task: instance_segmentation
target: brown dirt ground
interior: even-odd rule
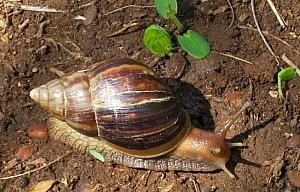
[[[27,191],[39,181],[54,179],[68,183],[57,182],[49,191],[133,191],[236,191],[297,191],[289,182],[286,175],[287,169],[296,169],[298,162],[294,163],[298,149],[287,149],[286,144],[288,134],[297,134],[300,130],[300,84],[299,77],[290,81],[284,86],[287,91],[287,99],[282,101],[269,95],[269,90],[276,90],[276,75],[280,67],[287,66],[281,59],[279,65],[263,43],[258,33],[242,26],[255,26],[251,11],[250,0],[232,0],[236,16],[233,25],[229,28],[232,16],[226,1],[220,0],[203,2],[182,0],[180,4],[180,18],[185,25],[203,34],[211,44],[213,51],[209,57],[200,61],[184,55],[188,62],[180,83],[171,84],[174,91],[191,115],[194,123],[212,129],[239,108],[245,100],[253,100],[253,105],[238,122],[234,130],[230,131],[229,137],[233,137],[233,141],[240,141],[247,144],[247,148],[233,150],[228,166],[239,178],[233,181],[222,171],[211,173],[162,172],[132,169],[120,166],[105,166],[100,162],[85,154],[79,154],[75,151],[58,162],[46,168],[22,177],[8,180],[0,180],[0,191]],[[22,4],[46,6],[62,10],[74,10],[70,13],[44,13],[27,11],[13,12],[17,10],[7,7],[8,1],[0,1],[0,27],[7,17],[7,26],[0,42],[0,110],[6,116],[0,120],[0,177],[21,173],[36,167],[28,165],[28,161],[43,158],[49,162],[64,154],[73,148],[50,140],[44,141],[31,140],[26,134],[26,128],[34,122],[45,121],[50,115],[34,103],[28,96],[30,90],[57,77],[50,69],[54,68],[66,72],[76,71],[85,68],[94,62],[112,58],[131,57],[150,65],[164,77],[169,76],[168,71],[173,71],[168,58],[153,63],[155,59],[145,48],[142,39],[143,29],[151,23],[159,23],[171,31],[175,30],[174,26],[158,17],[153,8],[129,8],[107,15],[103,14],[126,5],[151,5],[152,1],[143,0],[139,1],[128,0],[96,1],[98,16],[90,25],[84,25],[72,17],[85,14],[87,7],[79,8],[90,1],[47,0],[43,1],[24,0]],[[266,1],[256,1],[256,14],[261,27],[299,50],[300,44],[300,5],[298,0],[289,0],[283,1],[275,0],[274,2],[280,13],[289,26],[285,29],[281,29],[274,15]],[[280,56],[284,53],[295,63],[300,62],[300,55],[294,49],[267,35],[268,40],[275,53]],[[34,150],[32,158],[23,162],[19,162],[9,170],[4,170],[10,160],[14,159],[18,149],[28,143]],[[278,173],[270,171],[270,165],[258,166],[264,163],[273,165],[278,157],[283,160]],[[106,37],[131,22],[137,22],[136,26],[131,27],[119,35],[112,37]],[[253,63],[249,64],[217,54],[221,52],[230,53]],[[50,24],[46,25],[42,34],[37,35],[41,23],[48,20]],[[55,43],[51,42],[51,39],[62,44],[75,54],[70,54]],[[28,19],[28,26],[22,29],[18,26]]]

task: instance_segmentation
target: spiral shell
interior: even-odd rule
[[[177,147],[185,137],[189,131],[190,127],[190,122],[187,113],[178,105],[172,92],[153,71],[146,66],[134,60],[128,59],[114,59],[95,64],[86,70],[76,72],[70,75],[54,80],[31,91],[30,94],[31,98],[53,114],[57,118],[64,121],[76,130],[90,136],[98,136],[106,141],[112,147],[126,154],[144,158],[151,158],[165,154]]]

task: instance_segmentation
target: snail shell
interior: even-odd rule
[[[185,110],[180,107],[171,91],[153,71],[139,62],[129,59],[116,59],[94,64],[86,70],[79,71],[55,80],[32,90],[29,95],[45,109],[51,112],[55,116],[48,120],[49,134],[54,139],[69,144],[82,151],[96,150],[103,154],[106,163],[119,164],[130,167],[148,169],[159,171],[171,170],[192,171],[211,171],[222,168],[231,178],[235,177],[225,166],[230,157],[230,147],[245,146],[241,143],[230,143],[225,141],[226,134],[229,129],[250,104],[246,102],[242,108],[234,115],[226,126],[215,132],[208,132],[192,126],[188,115]]]
[[[179,106],[169,87],[150,69],[144,65],[134,60],[128,59],[114,59],[95,64],[86,70],[76,72],[54,80],[31,91],[30,96],[45,109],[49,111],[57,118],[64,121],[77,131],[89,136],[98,136],[104,139],[113,148],[132,156],[144,158],[150,158],[160,156],[169,152],[176,148],[182,141],[188,133],[190,129],[190,122],[188,114]]]

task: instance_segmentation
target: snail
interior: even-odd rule
[[[225,141],[226,133],[244,110],[251,104],[247,103],[239,110],[225,127],[216,132],[207,132],[191,125],[189,114],[178,104],[171,90],[159,77],[155,72],[140,62],[129,59],[113,59],[94,64],[87,69],[73,73],[51,81],[30,91],[30,97],[44,109],[49,111],[53,116],[47,121],[50,137],[61,142],[68,144],[84,152],[95,149],[103,155],[106,163],[123,165],[129,167],[147,169],[158,171],[174,170],[207,172],[222,169],[232,178],[236,177],[226,168],[226,164],[230,157],[230,148],[238,146],[245,146],[241,143],[230,143]]]

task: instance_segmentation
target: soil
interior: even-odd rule
[[[50,13],[27,11],[18,11],[18,7],[8,6],[16,1],[0,1],[0,27],[5,28],[1,34],[0,51],[0,177],[15,175],[38,167],[42,164],[28,164],[34,160],[43,159],[48,163],[71,151],[71,153],[45,168],[23,176],[6,180],[0,180],[0,191],[28,191],[40,181],[56,180],[49,191],[198,191],[204,192],[213,191],[223,192],[252,191],[298,191],[289,181],[286,174],[289,169],[296,170],[300,165],[297,156],[298,148],[287,148],[286,143],[290,136],[300,132],[300,78],[296,77],[284,84],[286,99],[282,100],[271,96],[270,91],[277,91],[277,74],[281,67],[288,66],[281,58],[281,54],[286,54],[290,60],[299,65],[300,57],[300,5],[298,0],[273,1],[280,14],[287,24],[286,28],[282,30],[267,1],[256,1],[255,6],[256,14],[260,27],[270,33],[265,35],[275,54],[279,56],[278,63],[265,45],[256,29],[251,10],[250,0],[232,0],[236,17],[231,26],[232,15],[231,10],[226,1],[221,0],[209,1],[180,1],[179,17],[185,26],[202,34],[209,42],[212,48],[211,54],[203,60],[197,60],[183,52],[174,41],[176,57],[159,59],[149,53],[143,45],[143,31],[149,24],[157,23],[164,27],[174,35],[176,28],[169,22],[160,18],[154,8],[128,7],[110,14],[106,13],[127,5],[150,5],[154,2],[143,0],[139,1],[127,0],[95,1],[97,12],[89,6],[81,6],[91,2],[86,0],[79,1],[57,0],[38,1],[26,0],[22,4],[46,7],[67,11],[63,13]],[[247,147],[234,149],[227,166],[238,178],[232,180],[222,170],[211,173],[183,172],[178,171],[160,172],[133,169],[121,166],[107,166],[87,154],[82,154],[65,145],[49,139],[45,141],[30,139],[26,133],[27,127],[37,122],[44,122],[51,116],[30,99],[29,94],[30,90],[58,77],[53,71],[58,70],[67,73],[84,69],[95,62],[122,57],[136,59],[150,66],[163,77],[168,77],[167,81],[191,116],[193,123],[207,130],[213,131],[233,114],[248,100],[252,101],[252,105],[242,116],[228,135],[231,142],[243,142]],[[33,150],[33,155],[27,159],[11,165],[19,149],[28,144]],[[219,54],[227,53],[252,63],[248,63]],[[79,15],[84,16],[90,20],[83,22],[73,18]],[[178,53],[186,59],[185,67],[180,66],[180,61],[185,62],[181,57],[177,62]],[[132,25],[122,32],[118,31],[128,24]],[[284,44],[280,39],[288,43]],[[110,36],[117,32],[121,33]]]

